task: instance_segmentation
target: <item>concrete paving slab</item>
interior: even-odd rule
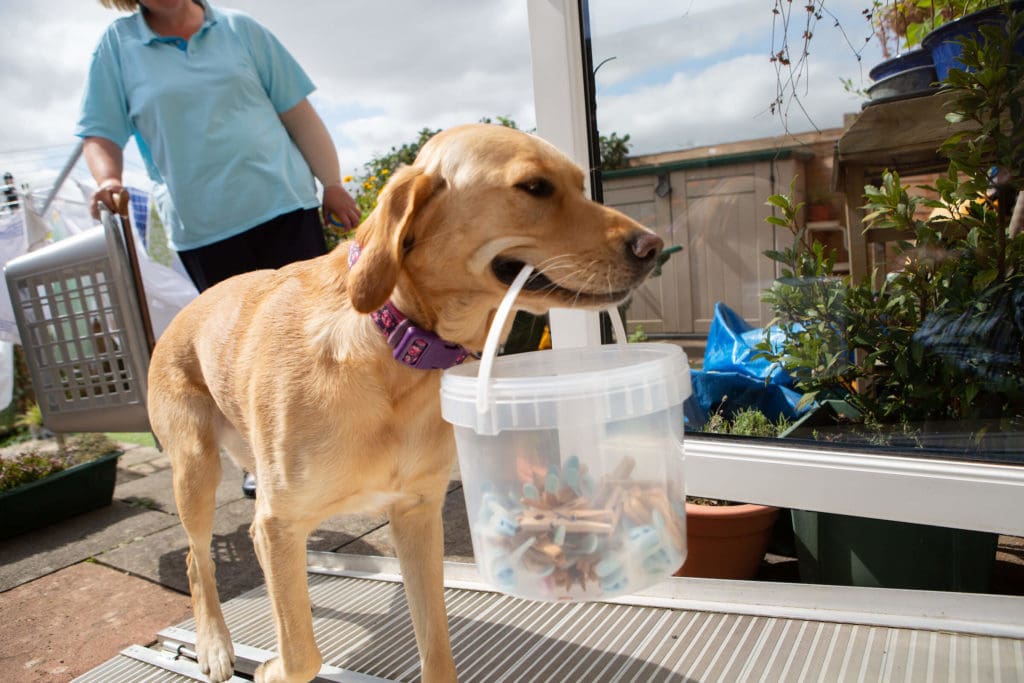
[[[119,466],[129,468],[136,465],[160,460],[166,458],[162,452],[154,447],[148,446],[141,446],[126,444],[119,444],[119,448],[125,452],[119,459]]]
[[[473,553],[463,493],[459,482],[452,482],[448,492],[442,514],[443,518],[445,551],[445,559],[453,561],[473,562]],[[390,525],[380,527],[365,535],[351,540],[341,545],[325,549],[337,552],[362,555],[377,555],[395,557],[396,553],[390,531]]]
[[[168,469],[154,474],[117,484],[114,493],[114,498],[123,502],[150,509],[157,510],[169,515],[177,516],[176,506],[174,502],[172,484],[172,472]]]
[[[226,503],[218,508],[215,519],[213,546],[213,554],[217,569],[218,590],[223,601],[263,583],[263,575],[254,551],[249,531],[253,516],[254,502],[245,498]],[[134,540],[97,556],[96,561],[104,565],[140,576],[182,592],[189,592],[185,560],[187,553],[187,537],[176,517],[175,523],[160,531]],[[379,515],[358,515],[328,520],[310,536],[308,547],[317,550],[329,550],[342,546],[371,532],[386,523],[386,517]]]
[[[159,510],[169,514],[177,514],[173,491],[173,473],[169,467],[160,470],[153,474],[118,483],[113,494],[116,499]],[[222,456],[222,478],[217,490],[217,503],[218,507],[243,499],[241,490],[242,472],[227,456]],[[119,458],[119,469],[121,463]]]
[[[24,683],[64,683],[110,659],[127,646],[134,644],[148,645],[154,642],[156,633],[164,627],[178,623],[190,616],[189,597],[163,587],[93,563],[80,563],[0,594],[0,680]]]
[[[106,566],[125,571],[184,593],[189,592],[186,572],[187,538],[177,517],[170,517],[174,523],[163,529],[98,555],[96,561]],[[262,583],[263,579],[249,534],[253,513],[253,502],[245,498],[220,506],[215,517],[213,554],[217,567],[218,586],[222,600],[227,600]]]
[[[443,512],[443,519],[445,535],[445,559],[453,561],[473,562],[474,555],[471,540],[470,527],[466,509],[464,494],[460,483],[448,491]]]
[[[114,500],[111,505],[67,519],[40,529],[0,541],[0,557],[4,560],[0,566],[0,592],[95,556],[107,550],[178,524],[177,517]]]
[[[387,515],[381,514],[367,514],[343,516],[327,519],[311,534],[308,540],[307,547],[312,550],[329,551],[358,539],[378,529],[385,527],[388,523]]]

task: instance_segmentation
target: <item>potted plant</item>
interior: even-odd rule
[[[699,497],[686,497],[687,557],[681,568],[676,572],[676,576],[728,579],[751,579],[755,577],[767,550],[779,512],[777,507]],[[703,431],[714,433],[727,433],[744,436],[777,436],[779,428],[758,410],[748,408],[737,411],[731,420],[723,417],[720,411],[711,416]]]
[[[792,232],[793,246],[765,254],[780,265],[781,276],[764,295],[785,335],[781,347],[766,342],[758,346],[764,358],[782,364],[807,403],[841,399],[853,407],[854,431],[847,427],[832,436],[883,446],[914,448],[926,444],[961,452],[1000,443],[1001,431],[1018,434],[1024,421],[1024,256],[1024,235],[1009,224],[1015,195],[1024,187],[1024,158],[1021,154],[1024,57],[1010,48],[1024,32],[1024,15],[1018,13],[1008,20],[1009,31],[987,30],[984,41],[965,40],[960,58],[966,68],[951,70],[944,86],[954,95],[949,120],[974,123],[973,129],[951,136],[940,150],[949,161],[948,171],[927,188],[931,198],[912,196],[895,172],[885,172],[881,185],[865,187],[867,226],[912,234],[915,239],[899,243],[900,267],[887,275],[879,286],[830,276],[833,254],[810,242],[795,218],[800,207],[783,195],[768,200],[781,213],[768,221]],[[997,535],[793,511],[803,576],[828,582],[984,591],[991,573]],[[921,566],[934,566],[945,571],[922,573]]]
[[[964,68],[958,59],[960,52],[960,40],[964,38],[980,39],[982,26],[1002,25],[1005,21],[1006,11],[1017,12],[1024,8],[1024,0],[896,0],[882,4],[877,2],[871,13],[872,25],[886,59],[871,69],[869,76],[877,82],[867,89],[872,101],[893,97],[926,94],[940,81],[945,80],[951,67]],[[1017,44],[1016,49],[1020,51],[1024,44]]]
[[[964,1],[964,12],[948,21],[934,25],[921,41],[922,47],[931,57],[938,79],[945,80],[952,68],[964,69],[964,64],[960,59],[962,40],[967,39],[983,42],[985,32],[990,29],[998,30],[1006,21],[1007,13],[1016,13],[1024,10],[1024,0],[1001,1],[989,0]],[[1024,51],[1024,44],[1019,40],[1009,48],[1019,52]]]
[[[885,2],[876,1],[870,11],[871,24],[882,50],[883,57],[889,59],[896,55],[912,53],[921,48],[927,35],[942,25],[991,6],[1000,4],[1000,0],[890,0]]]
[[[827,192],[821,190],[811,191],[809,198],[809,203],[807,207],[807,222],[820,222],[827,221],[832,218],[832,213],[833,209],[831,195]]]
[[[881,48],[883,60],[870,69],[869,74],[874,83],[864,91],[857,89],[851,79],[843,82],[848,91],[867,95],[871,104],[929,94],[935,91],[937,82],[943,79],[959,51],[958,38],[965,35],[977,36],[979,26],[1002,22],[1007,10],[1018,12],[1024,9],[1024,0],[874,0],[861,12],[870,22],[871,36]],[[771,61],[781,70],[790,72],[784,79],[780,77],[776,100],[771,107],[773,112],[789,112],[784,100],[799,99],[799,81],[807,72],[807,57],[814,51],[809,47],[818,23],[831,13],[826,2],[795,4],[774,0],[772,7],[774,21],[783,24],[773,40]],[[800,57],[795,57],[797,50],[789,44],[788,29],[802,25]],[[806,11],[806,19],[801,24],[792,13],[793,9]],[[857,62],[861,60],[861,50],[853,49]],[[1024,51],[1024,41],[1015,44],[1018,51]]]
[[[69,438],[66,446],[54,453],[44,453],[36,448],[25,451],[18,455],[0,458],[0,539],[35,529],[71,516],[110,504],[116,479],[116,459],[121,453],[110,440],[101,434],[83,434]]]

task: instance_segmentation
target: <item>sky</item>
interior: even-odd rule
[[[858,88],[868,86],[867,70],[882,58],[861,12],[869,0],[834,0],[813,29],[809,58],[795,98],[784,99],[785,118],[771,112],[779,77],[769,57],[781,47],[782,28],[772,6],[795,7],[788,38],[795,54],[801,51],[805,4],[786,0],[590,0],[599,129],[604,134],[630,135],[631,154],[645,154],[841,126],[844,113],[858,112],[864,97],[845,91],[839,79],[850,78]],[[420,128],[442,128],[487,117],[508,116],[525,130],[535,127],[527,0],[302,0],[229,0],[224,6],[247,11],[276,34],[318,85],[311,98],[338,147],[343,173],[357,175],[373,156],[415,139]],[[0,72],[0,168],[39,189],[48,186],[72,153],[77,141],[73,134],[90,55],[105,27],[121,13],[103,7],[95,0],[49,0],[45,2],[0,1],[5,10],[0,32],[6,62]],[[149,185],[136,152],[126,153],[125,182],[145,188]],[[92,181],[82,161],[71,176],[86,183]]]

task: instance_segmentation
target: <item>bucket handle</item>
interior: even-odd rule
[[[527,263],[513,281],[501,302],[491,324],[482,354],[480,368],[478,374],[478,385],[476,406],[478,416],[482,415],[487,412],[490,376],[501,333],[516,298],[527,280],[533,271],[533,267]]]
[[[490,378],[502,330],[510,313],[515,300],[533,271],[533,266],[526,264],[521,270],[511,284],[500,304],[492,321],[481,357],[480,367],[478,372],[476,409],[479,417],[488,411]],[[617,345],[624,345],[628,342],[623,322],[616,306],[611,306],[606,309],[611,321]]]

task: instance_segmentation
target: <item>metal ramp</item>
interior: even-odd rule
[[[995,681],[1024,683],[1024,598],[1014,597],[751,582],[671,579],[644,593],[609,602],[563,604],[530,602],[496,593],[481,583],[472,564],[446,564],[446,595],[454,657],[462,683],[531,682],[764,681]],[[309,581],[316,635],[326,663],[317,681],[418,681],[418,659],[396,559],[311,552]],[[131,648],[76,681],[100,683],[204,680],[191,660],[194,623],[190,620],[160,633],[156,648]],[[246,680],[258,664],[271,656],[276,639],[264,586],[224,603],[224,613],[236,644],[238,680]]]

